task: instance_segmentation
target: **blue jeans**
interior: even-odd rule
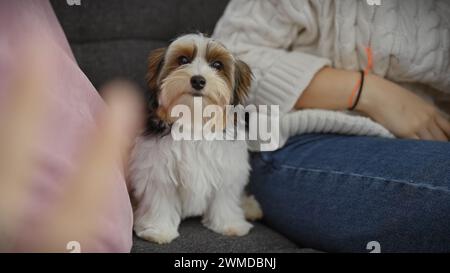
[[[450,252],[450,143],[439,142],[384,139],[380,138],[317,134],[294,136],[282,149],[272,152],[255,153],[251,155],[252,172],[249,190],[256,196],[262,207],[266,223],[302,246],[333,252],[370,252],[365,248],[370,241],[378,241],[382,252]]]

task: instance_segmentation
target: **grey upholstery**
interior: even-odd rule
[[[81,6],[69,6],[64,0],[53,0],[52,4],[71,45],[72,49],[81,68],[96,87],[115,77],[126,77],[138,82],[143,88],[147,56],[152,49],[167,45],[168,41],[181,34],[196,31],[200,31],[207,34],[211,34],[218,19],[221,15],[228,1],[220,0],[109,0],[105,1],[87,0],[81,0]]]
[[[124,77],[135,81],[145,88],[144,83],[147,56],[152,49],[167,45],[168,41],[180,34],[195,31],[211,34],[228,1],[220,0],[110,0],[106,1],[92,0],[81,0],[81,6],[70,6],[61,0],[53,0],[52,4],[56,14],[68,38],[76,58],[81,68],[96,87],[115,77]],[[180,228],[181,236],[172,243],[167,245],[161,246],[141,240],[135,237],[134,242],[133,252],[309,252],[299,248],[284,237],[261,223],[256,223],[254,228],[249,235],[241,238],[230,238],[216,234],[203,227],[198,219],[184,221]]]
[[[236,252],[251,253],[255,252],[262,253],[267,252],[288,253],[315,252],[314,250],[308,249],[301,249],[281,235],[275,232],[261,223],[254,223],[255,226],[248,235],[241,237],[227,237],[213,232],[202,226],[199,219],[195,218],[186,220],[181,224],[180,233],[180,237],[169,244],[161,245],[150,243],[136,237],[134,237],[134,241],[133,252],[153,252],[172,253],[183,252],[196,253],[207,252],[211,253]]]

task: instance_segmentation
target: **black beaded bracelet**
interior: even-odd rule
[[[361,74],[361,79],[359,88],[356,99],[353,105],[347,110],[351,111],[355,110],[359,102],[361,95],[363,89],[365,76],[365,72],[361,70],[360,72]]]

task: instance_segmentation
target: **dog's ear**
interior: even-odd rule
[[[166,124],[160,120],[157,113],[158,105],[158,95],[159,91],[158,82],[158,78],[163,66],[164,62],[164,57],[166,52],[166,48],[158,48],[151,52],[148,58],[148,69],[146,77],[149,90],[146,95],[148,104],[147,109],[148,113],[147,114],[146,128],[145,129],[144,135],[160,134],[166,130]]]
[[[250,92],[251,83],[253,78],[253,75],[249,66],[244,62],[240,60],[237,60],[235,66],[235,83],[233,105],[243,104],[247,97],[248,97],[248,93]]]
[[[147,84],[151,92],[154,92],[158,90],[158,76],[163,66],[165,53],[166,52],[166,48],[160,48],[153,50],[150,54],[148,58],[148,69],[146,78],[147,80]]]

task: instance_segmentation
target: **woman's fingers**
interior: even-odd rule
[[[434,140],[439,141],[448,141],[448,138],[444,131],[440,127],[434,120],[429,126],[429,130],[432,135]]]
[[[447,136],[447,140],[450,139],[450,121],[445,118],[441,115],[438,115],[435,120],[437,124],[443,131],[446,135]]]
[[[449,140],[449,136],[446,131],[450,125],[446,120],[442,120],[443,118],[439,116],[437,116],[434,120],[430,121],[428,125],[424,128],[420,130],[417,134],[421,140],[438,141],[447,141]]]
[[[433,141],[434,139],[433,135],[432,134],[429,130],[428,128],[424,128],[422,129],[417,133],[420,139],[423,140]]]

